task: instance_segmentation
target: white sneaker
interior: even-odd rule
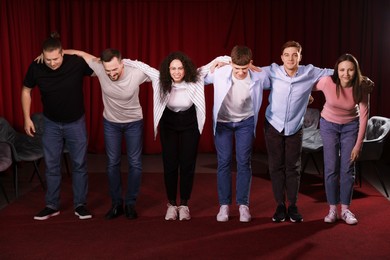
[[[189,220],[191,219],[190,212],[188,206],[179,206],[178,209],[179,215],[179,219],[180,221],[185,220]]]
[[[353,213],[349,210],[345,210],[342,214],[342,218],[347,224],[352,225],[357,224],[358,222],[358,221]]]
[[[245,205],[241,205],[239,206],[240,218],[240,222],[250,222],[251,220],[251,215],[249,211],[249,207]]]
[[[337,213],[337,211],[330,209],[328,215],[324,218],[324,222],[329,223],[335,223],[339,218],[339,217]]]
[[[217,221],[220,222],[225,222],[229,220],[229,205],[224,205],[220,206],[220,208],[219,212],[217,216]]]
[[[174,206],[168,203],[167,206],[168,208],[166,213],[165,220],[175,220],[177,219],[178,213],[177,206]]]

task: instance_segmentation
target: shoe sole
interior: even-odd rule
[[[343,220],[346,224],[351,225],[355,225],[359,222],[358,221],[354,222],[348,222],[345,220]]]
[[[35,216],[34,217],[35,220],[46,220],[52,217],[56,216],[60,214],[60,211],[56,211],[58,212],[52,213],[52,214],[41,217]]]
[[[75,215],[79,217],[79,219],[83,219],[81,220],[87,219],[91,219],[92,217],[92,215],[89,215],[83,216],[76,212],[75,211]]]
[[[273,218],[272,217],[272,221],[278,223],[284,222],[286,220],[284,219],[280,219],[280,220]]]
[[[217,217],[217,222],[227,222],[229,219],[229,217],[221,219],[219,219]]]
[[[294,223],[298,223],[303,222],[303,218],[299,220],[295,220],[291,218],[290,217],[290,221]]]
[[[241,219],[240,217],[240,222],[246,223],[251,221],[251,219]]]

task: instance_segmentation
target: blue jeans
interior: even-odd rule
[[[237,165],[236,188],[236,203],[239,205],[249,205],[249,198],[252,174],[251,169],[251,159],[254,136],[254,116],[240,122],[233,122],[225,123],[217,122],[215,137],[214,137],[217,154],[218,165],[217,174],[217,180],[219,203],[221,205],[230,205],[232,202],[232,177],[231,175],[233,147],[233,136],[235,139],[236,157]]]
[[[60,205],[60,189],[62,176],[61,171],[61,160],[64,143],[65,141],[67,146],[71,160],[72,170],[73,192],[74,200],[73,198],[74,208],[86,204],[86,198],[88,190],[88,180],[86,156],[87,152],[87,142],[88,144],[85,120],[84,114],[81,118],[74,122],[68,123],[61,123],[52,121],[45,117],[44,118],[44,131],[42,139],[45,164],[46,164],[46,179],[47,183],[46,202],[46,206],[53,209],[59,209]]]
[[[121,172],[122,137],[124,135],[126,142],[127,155],[128,163],[127,190],[125,197],[125,201],[126,205],[134,205],[136,201],[139,191],[141,182],[142,170],[142,142],[143,120],[127,123],[116,123],[103,119],[104,129],[104,133],[106,152],[108,159],[107,169],[109,182],[109,189],[113,205],[119,205],[123,203],[122,195]]]
[[[346,124],[338,124],[327,121],[321,117],[320,122],[320,131],[323,142],[324,156],[324,169],[325,187],[327,200],[330,205],[336,205],[339,203],[346,205],[350,205],[352,197],[355,178],[353,167],[353,162],[350,161],[351,152],[356,142],[358,133],[359,125],[358,119]]]

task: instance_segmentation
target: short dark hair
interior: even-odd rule
[[[109,48],[102,51],[101,56],[100,58],[102,62],[110,62],[115,56],[120,62],[121,60],[122,56],[120,51],[116,49]]]
[[[42,45],[42,50],[44,51],[51,52],[51,51],[59,49],[61,52],[62,50],[62,46],[59,33],[54,31],[50,35],[50,37],[45,40]]]
[[[299,53],[303,52],[302,51],[302,47],[298,42],[294,41],[288,41],[282,45],[281,49],[282,55],[283,53],[286,48],[293,47],[297,48]]]
[[[246,65],[250,63],[252,59],[252,53],[251,49],[246,46],[243,46],[237,45],[235,46],[234,46],[231,52],[231,55],[232,63],[242,66]]]

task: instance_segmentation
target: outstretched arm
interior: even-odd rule
[[[231,62],[231,58],[228,56],[219,56],[207,64],[203,66],[198,69],[201,77],[206,77],[206,76],[209,72],[209,70],[212,74],[214,72],[215,68],[221,67],[230,63]]]
[[[151,81],[155,82],[159,80],[159,76],[160,74],[158,70],[152,67],[145,63],[135,60],[127,59],[123,59],[123,62],[124,64],[138,69],[144,73],[149,77]]]
[[[88,63],[89,63],[93,60],[98,58],[90,54],[83,51],[71,49],[65,49],[63,50],[64,54],[72,55],[76,55],[81,57]]]

